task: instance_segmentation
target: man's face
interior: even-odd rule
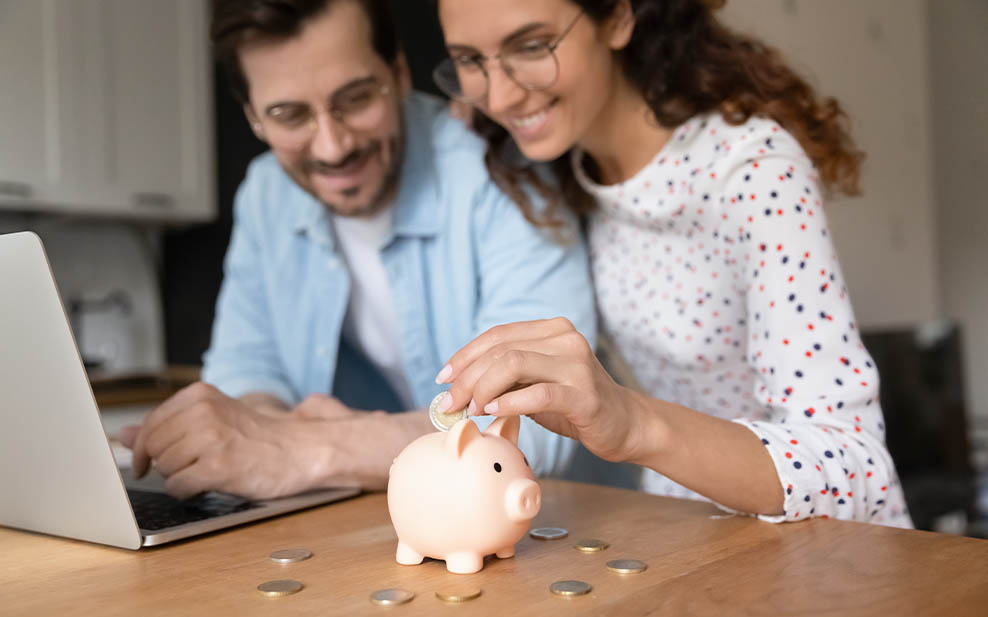
[[[369,216],[388,205],[396,192],[403,145],[401,102],[409,87],[407,73],[403,60],[390,68],[373,48],[370,19],[355,0],[341,0],[331,3],[326,11],[311,19],[297,36],[285,40],[252,42],[239,49],[240,64],[249,86],[249,100],[244,109],[257,135],[268,143],[285,172],[301,187],[337,214],[348,216]]]

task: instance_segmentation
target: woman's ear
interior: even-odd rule
[[[632,8],[630,0],[618,0],[612,13],[608,19],[607,26],[608,45],[614,50],[620,50],[627,46],[633,33],[635,24],[634,12]]]

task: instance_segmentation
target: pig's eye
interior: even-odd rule
[[[499,462],[495,462],[494,465],[494,470],[499,473],[502,471],[502,467]]]
[[[527,457],[522,456],[526,466],[530,467],[530,465],[528,461],[527,462]]]

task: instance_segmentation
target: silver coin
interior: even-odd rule
[[[568,536],[568,532],[566,529],[557,527],[542,527],[533,529],[528,533],[532,538],[542,540],[552,540],[564,538]]]
[[[562,580],[554,582],[550,586],[550,590],[553,594],[568,597],[583,595],[587,594],[592,590],[592,586],[586,582],[574,580]]]
[[[276,551],[270,554],[270,559],[275,562],[285,564],[299,562],[312,557],[312,553],[304,548],[299,548],[297,549],[288,549]]]
[[[442,412],[437,409],[446,392],[442,392],[435,397],[430,404],[429,411],[429,416],[432,423],[437,430],[445,432],[449,430],[458,422],[467,417],[467,409],[463,409],[456,411]]]
[[[611,571],[620,574],[635,574],[643,572],[647,569],[647,564],[639,560],[629,559],[619,559],[606,562],[607,568]]]
[[[298,581],[284,579],[286,580],[272,580],[258,585],[257,590],[264,595],[271,597],[291,595],[303,589],[303,584]]]
[[[374,591],[370,596],[370,601],[375,604],[383,606],[392,606],[404,604],[409,602],[416,597],[414,593],[406,590],[398,589],[385,589]]]

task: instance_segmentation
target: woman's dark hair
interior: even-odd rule
[[[239,61],[238,50],[246,43],[261,40],[281,40],[293,37],[300,32],[307,21],[326,10],[335,0],[213,0],[213,18],[210,35],[214,45],[216,57],[225,70],[234,97],[243,104],[249,101],[249,89]],[[399,51],[399,45],[392,15],[386,0],[357,0],[367,14],[371,24],[373,46],[380,57],[389,65],[393,65]]]
[[[830,193],[859,194],[859,175],[863,153],[856,148],[847,128],[847,115],[835,98],[819,98],[812,88],[786,65],[779,52],[752,38],[732,32],[717,21],[712,12],[724,6],[726,0],[630,0],[635,20],[633,35],[619,57],[624,74],[642,94],[660,125],[672,129],[698,114],[717,111],[732,125],[742,124],[755,114],[772,118],[796,137],[817,169],[825,189]],[[560,182],[558,190],[544,184],[531,168],[522,167],[501,155],[511,143],[509,133],[477,110],[473,119],[475,129],[489,142],[486,163],[493,180],[518,203],[527,219],[538,224],[551,224],[551,214],[562,199],[578,213],[586,213],[594,207],[593,199],[581,190],[572,173],[568,156],[562,156],[551,164]],[[571,0],[598,24],[611,16],[619,0]],[[527,183],[550,201],[544,214],[536,218],[531,201],[522,188]]]

